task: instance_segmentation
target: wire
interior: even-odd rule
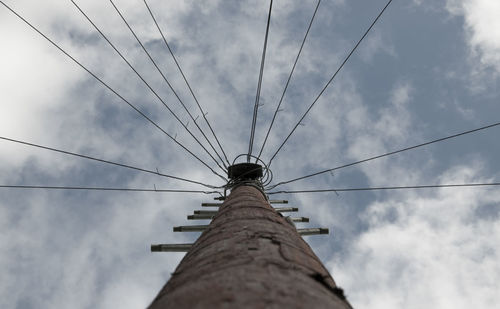
[[[121,163],[118,163],[107,160],[97,158],[89,156],[67,151],[50,147],[40,145],[19,140],[9,138],[0,136],[0,139],[3,140],[21,144],[47,150],[78,157],[91,160],[126,168],[161,176],[178,180],[200,185],[210,188],[214,189],[219,187],[183,178],[166,174],[163,174],[159,172],[145,169]]]
[[[116,5],[114,4],[113,0],[109,0],[112,5],[134,37],[155,67],[169,87],[181,105],[188,114],[212,148],[218,156],[217,150],[216,152],[215,149],[208,139],[205,134],[198,125],[196,121],[183,102],[177,93],[173,88],[168,80],[155,61],[147,50],[142,42],[138,37],[135,32],[130,25]],[[214,161],[217,165],[223,172],[227,172],[227,170],[219,164],[219,163],[192,132],[187,127],[170,108],[165,102],[164,105],[177,120],[192,137],[202,148]]]
[[[99,187],[87,187],[65,186],[42,186],[20,185],[0,185],[0,188],[21,189],[38,189],[61,190],[78,190],[101,191],[117,191],[140,192],[145,192],[168,193],[192,193],[215,194],[220,194],[220,192],[216,191],[187,190],[167,189],[153,189],[131,188],[121,188]]]
[[[301,124],[303,120],[325,91],[346,63],[357,48],[373,27],[388,7],[392,2],[392,0],[389,0],[387,3],[368,28],[363,35],[352,49],[345,59],[343,61],[337,70],[326,84],[306,111],[300,119],[296,124],[292,130],[273,155],[269,161],[268,166],[270,167],[273,160],[295,131],[300,124]]]
[[[202,108],[189,83],[175,56],[162,31],[152,11],[146,1],[147,0],[143,0],[158,30],[161,35],[163,40],[171,55],[186,84],[198,107],[204,119],[216,141],[223,154],[224,157],[228,165],[230,165],[228,158],[215,132],[207,119],[206,114]],[[227,168],[225,164],[223,165]]]
[[[253,115],[251,130],[247,160],[247,162],[250,162],[252,151],[254,139],[256,123],[260,98],[262,80],[264,68],[268,37],[271,17],[273,0],[271,0],[269,10],[266,29],[265,37],[261,61],[259,77],[257,89]]]
[[[257,167],[253,169],[247,171],[243,173],[237,177],[229,180],[227,184],[223,187],[227,188],[225,189],[233,187],[238,184],[245,180],[244,176],[252,173],[259,170],[263,170],[263,176],[258,179],[257,181],[262,188],[270,183],[273,179],[273,175],[272,170],[268,169],[264,161],[256,157],[257,156],[250,155],[251,157],[256,159],[256,162],[261,162],[262,166]],[[248,156],[248,154],[239,154],[233,161],[232,165],[235,165],[237,159],[243,156]]]
[[[494,183],[479,183],[457,184],[453,184],[431,185],[409,186],[403,186],[381,187],[353,188],[326,189],[310,190],[292,190],[290,191],[286,190],[270,192],[267,192],[268,195],[278,194],[287,193],[285,194],[306,193],[312,193],[335,192],[365,191],[386,190],[414,189],[442,188],[468,187],[493,186],[500,186],[499,182]]]
[[[358,161],[347,164],[318,172],[286,181],[280,182],[270,187],[272,189],[282,185],[308,178],[315,176],[347,167],[359,164],[377,159],[410,150],[429,145],[435,143],[454,138],[486,129],[498,126],[500,125],[500,121],[492,124],[459,133],[416,145],[398,150],[379,155]]]
[[[317,4],[310,22],[296,58],[291,71],[286,82],[285,86],[278,104],[275,111],[271,122],[267,132],[263,143],[257,158],[260,158],[267,141],[272,128],[276,117],[281,105],[288,87],[290,81],[294,72],[296,65],[300,56],[304,45],[314,20],[320,4],[322,0],[318,0]]]
[[[99,33],[115,51],[121,58],[134,72],[149,89],[172,114],[176,119],[179,122],[187,129],[187,128],[184,124],[166,103],[150,85],[136,69],[132,65],[125,57],[108,38],[90,18],[78,5],[74,0],[70,0],[73,4],[87,20]],[[195,123],[197,126],[196,122]]]
[[[122,96],[115,90],[96,75],[77,60],[47,36],[30,23],[24,18],[11,8],[2,1],[0,0],[0,3],[30,27],[54,46],[89,74],[133,109],[139,114],[172,140],[200,162],[209,169],[215,174],[220,177],[225,181],[227,181],[227,179],[216,172],[206,163],[168,133],[155,122]]]

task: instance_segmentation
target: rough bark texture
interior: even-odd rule
[[[241,186],[234,189],[223,204],[207,230],[203,233],[183,259],[170,279],[154,300],[150,307],[154,309],[161,308],[351,308],[343,296],[342,290],[336,287],[334,280],[308,245],[285,218],[275,212],[259,190],[250,186]]]

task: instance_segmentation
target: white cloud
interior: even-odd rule
[[[75,308],[117,306],[127,308],[137,305],[143,306],[151,301],[170,273],[174,270],[182,255],[151,254],[148,250],[150,243],[167,242],[190,242],[185,235],[174,235],[165,232],[181,221],[187,212],[183,202],[169,203],[170,211],[177,209],[173,214],[165,209],[163,196],[118,196],[102,199],[95,197],[101,204],[97,207],[88,199],[80,205],[75,199],[65,198],[61,195],[48,193],[43,198],[39,197],[18,205],[18,209],[9,209],[9,205],[2,202],[1,208],[5,219],[1,227],[1,255],[0,262],[5,275],[12,279],[1,281],[0,290],[4,293],[9,293],[9,297],[3,297],[0,301],[3,308],[15,308],[24,304],[28,306],[57,307],[66,306]],[[93,213],[88,213],[84,208],[94,208]],[[127,298],[115,298],[121,292]]]
[[[500,204],[500,195],[494,190],[463,189],[451,192],[447,189],[441,189],[423,196],[420,191],[397,195],[391,199],[372,203],[364,215],[364,219],[368,224],[369,228],[356,239],[348,253],[340,260],[332,260],[329,264],[337,281],[342,284],[355,307],[367,308],[467,308],[474,306],[485,308],[494,308],[500,301],[495,283],[500,273],[500,268],[497,263],[500,253],[498,249],[500,222],[498,215],[478,217],[477,212],[481,204]],[[485,171],[476,166],[462,166],[447,172],[440,180],[444,183],[454,183],[480,181],[478,177]]]
[[[497,72],[500,71],[500,21],[498,17],[500,14],[500,4],[498,1],[482,0],[466,0],[462,1],[454,0],[447,0],[447,9],[451,14],[463,16],[465,23],[464,25],[467,36],[468,44],[474,57],[479,60],[479,69],[486,67],[493,67]]]
[[[384,53],[392,57],[396,57],[397,55],[394,48],[393,44],[379,32],[376,32],[367,37],[363,44],[364,46],[359,51],[361,59],[366,62],[372,62],[374,57],[379,53]]]
[[[185,216],[204,200],[204,196],[115,194],[0,190],[0,268],[8,270],[0,285],[0,307],[98,307],[103,308],[147,306],[183,255],[154,255],[148,252],[149,243],[191,242],[195,236],[172,234],[171,227],[185,223]],[[347,255],[333,264],[333,276],[357,304],[375,306],[378,301],[400,305],[402,301],[428,293],[432,284],[447,288],[443,296],[433,294],[432,304],[441,304],[447,295],[458,295],[454,280],[468,283],[479,296],[491,297],[487,284],[499,276],[492,260],[497,254],[491,247],[498,230],[497,218],[475,217],[473,212],[486,204],[497,203],[499,196],[470,190],[441,191],[430,194],[404,194],[370,203],[367,213],[363,203],[317,195],[296,199],[303,213],[322,226],[334,228],[356,242],[340,247]],[[0,34],[5,42],[0,49],[0,79],[1,91],[0,134],[108,159],[208,183],[221,183],[212,174],[98,83],[0,7]],[[267,6],[259,6],[260,1],[241,2],[205,1],[153,1],[149,2],[177,57],[231,160],[247,148],[251,110],[256,88]],[[369,82],[356,80],[364,66],[352,66],[353,58],[324,94],[273,164],[277,181],[348,161],[361,159],[411,143],[419,137],[413,103],[421,92],[419,78],[404,78],[387,70],[383,87],[389,88],[372,97]],[[10,1],[19,11],[140,108],[148,112],[160,125],[199,155],[202,151],[73,7],[70,2],[52,2]],[[263,157],[267,160],[339,65],[354,38],[336,26],[359,12],[347,1],[339,0],[323,4],[310,34]],[[157,188],[193,188],[177,181],[105,168],[100,164],[88,164],[82,160],[0,142],[1,183],[84,185]],[[267,104],[260,111],[256,143],[258,147],[278,100],[316,1],[279,1],[273,20],[261,99]],[[188,118],[108,2],[83,0],[78,2],[183,120]],[[195,106],[141,1],[115,1],[189,107]],[[354,170],[362,181],[372,184],[416,184],[429,170],[425,153],[416,163],[406,157],[375,162]],[[377,27],[357,53],[368,62],[379,52],[397,56],[396,42]],[[441,177],[442,182],[478,179],[480,167],[459,168]],[[497,48],[483,42],[490,39],[471,31],[471,46],[480,50],[485,63],[497,58],[482,55]],[[313,187],[348,182],[349,176],[336,174],[307,184]],[[331,256],[336,248],[331,238],[319,247]],[[358,223],[345,220],[351,215],[370,228],[365,232]],[[430,286],[409,284],[422,276]],[[116,303],[119,295],[128,295],[127,303]],[[482,277],[470,275],[477,266]],[[389,279],[401,283],[398,287],[391,286]],[[450,275],[452,266],[462,268]],[[481,239],[473,243],[472,232]],[[373,60],[370,71],[380,64]],[[436,245],[446,250],[436,252]]]
[[[346,111],[347,116],[345,124],[347,127],[346,134],[350,142],[347,149],[347,153],[350,158],[355,161],[360,160],[376,155],[395,150],[395,145],[408,145],[410,140],[418,138],[418,133],[411,131],[412,121],[409,106],[411,102],[413,89],[409,82],[397,82],[387,99],[387,103],[382,103],[380,108],[375,114],[370,111],[368,104],[361,104],[363,102],[351,103]],[[412,181],[413,175],[409,173],[399,171],[390,167],[394,163],[394,159],[388,160],[382,159],[375,162],[371,162],[360,167],[372,184],[379,185],[394,183],[394,179],[398,179],[399,183],[403,183],[407,181]],[[390,173],[396,173],[390,176]]]

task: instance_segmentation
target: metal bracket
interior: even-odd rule
[[[185,252],[189,251],[193,244],[152,244],[151,247],[151,252]]]
[[[327,228],[304,228],[302,229],[297,229],[298,233],[303,236],[312,235],[325,234],[329,234],[329,229]]]

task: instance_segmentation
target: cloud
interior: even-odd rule
[[[342,259],[333,260],[328,263],[333,270],[333,274],[351,296],[350,301],[357,307],[384,308],[467,308],[471,306],[478,306],[482,308],[494,308],[500,300],[497,293],[495,280],[500,274],[500,268],[496,262],[500,256],[497,246],[499,240],[500,218],[497,214],[484,217],[476,216],[481,204],[500,204],[500,195],[494,190],[463,189],[452,194],[445,189],[441,189],[429,194],[422,195],[418,192],[405,193],[391,199],[371,203],[363,217],[369,228],[357,237],[349,251]],[[457,167],[445,173],[441,179],[441,183],[456,183],[464,181],[481,181],[480,175],[485,171],[473,165]]]
[[[392,92],[387,96],[387,101],[382,103],[382,107],[375,113],[371,112],[368,104],[360,102],[351,104],[346,111],[346,135],[349,139],[349,144],[347,150],[347,155],[350,160],[355,161],[361,160],[376,155],[395,150],[395,145],[407,145],[409,141],[418,138],[418,134],[410,130],[412,126],[412,117],[410,113],[410,104],[412,101],[412,85],[408,82],[397,82],[393,87]],[[393,179],[398,179],[398,183],[404,183],[409,180],[411,183],[412,179],[411,173],[401,172],[396,169],[390,168],[397,158],[383,159],[360,166],[360,168],[372,184],[379,186],[385,184],[393,183]],[[391,173],[396,173],[390,177],[387,176]]]
[[[470,56],[469,62],[470,68],[470,78],[471,82],[470,89],[476,93],[481,93],[486,91],[490,91],[488,87],[495,87],[494,81],[498,79],[500,68],[500,29],[500,22],[497,17],[500,13],[500,5],[497,1],[479,0],[467,0],[465,1],[451,0],[446,1],[446,7],[449,13],[454,16],[461,16],[464,20],[463,26],[466,37],[466,41],[469,48]]]
[[[385,53],[392,57],[396,57],[397,55],[395,51],[394,46],[384,38],[380,32],[376,32],[369,36],[364,43],[365,47],[360,50],[360,56],[362,60],[368,63],[372,62],[377,53]]]
[[[164,196],[133,195],[129,196],[117,195],[102,195],[98,193],[92,197],[88,197],[81,203],[69,194],[49,193],[29,199],[19,197],[8,200],[6,205],[3,200],[1,207],[4,220],[1,229],[2,241],[2,253],[0,261],[4,274],[11,280],[3,280],[0,289],[3,293],[9,293],[10,297],[2,297],[0,304],[5,308],[59,307],[68,306],[75,308],[117,306],[128,308],[137,305],[143,306],[151,301],[180,260],[182,254],[164,255],[160,254],[154,255],[148,252],[149,244],[154,243],[191,241],[184,235],[174,235],[165,232],[181,221],[187,212],[182,202],[165,204]],[[15,200],[17,204],[17,209],[8,208]],[[116,298],[117,294],[129,296]]]
[[[479,0],[470,0],[464,1],[448,0],[447,7],[450,13],[463,16],[465,21],[464,25],[468,38],[468,43],[474,56],[478,57],[482,66],[494,67],[498,72],[500,69],[500,22],[497,17],[500,12],[500,5],[497,1]]]
[[[144,307],[149,303],[181,259],[183,254],[150,254],[149,243],[190,243],[198,235],[174,234],[171,226],[186,224],[185,216],[209,197],[202,195],[104,193],[0,190],[0,268],[7,270],[0,286],[0,308],[102,307]],[[357,306],[375,307],[380,303],[402,307],[402,303],[417,304],[420,296],[433,295],[428,304],[440,307],[453,297],[466,299],[465,304],[480,296],[486,301],[497,301],[489,286],[499,275],[493,259],[498,257],[493,243],[498,241],[498,213],[493,210],[500,197],[491,190],[442,190],[424,192],[286,196],[313,224],[332,228],[333,238],[307,238],[320,257],[327,259],[333,275]],[[5,10],[0,8],[0,33],[2,37],[0,134],[101,158],[217,185],[223,183],[208,169]],[[463,118],[428,119],[428,107],[420,102],[438,102],[422,80],[431,80],[424,69],[415,76],[404,76],[390,60],[412,59],[414,68],[428,65],[410,48],[401,54],[401,43],[409,34],[394,26],[394,15],[406,19],[407,6],[391,6],[397,12],[383,16],[389,20],[378,25],[326,91],[273,162],[277,182],[421,142],[420,136],[435,136],[435,131],[420,130],[432,123],[463,122]],[[221,1],[152,1],[148,1],[230,160],[247,149],[267,8],[258,1],[241,2]],[[70,3],[53,0],[42,3],[24,0],[8,2],[36,25],[205,162],[214,167],[212,160]],[[372,14],[352,1],[322,2],[262,158],[268,160],[337,68]],[[317,188],[475,181],[493,179],[498,166],[475,154],[481,150],[469,146],[467,154],[419,152],[373,162],[294,184],[291,188]],[[0,181],[5,184],[28,184],[200,189],[192,185],[0,141]],[[255,145],[258,151],[317,1],[275,1],[261,100],[265,104],[259,111]],[[100,1],[77,1],[185,124],[189,117],[109,3]],[[141,1],[119,0],[115,2],[195,117],[201,115]],[[484,42],[495,39],[472,26],[481,21],[470,19],[470,47],[486,65],[495,67],[495,45]],[[456,14],[475,11],[470,0]],[[493,143],[481,149],[494,157]],[[379,54],[398,55],[378,62]],[[473,115],[479,120],[485,111],[475,109]],[[435,170],[434,159],[445,165]],[[199,136],[192,122],[187,126]]]

